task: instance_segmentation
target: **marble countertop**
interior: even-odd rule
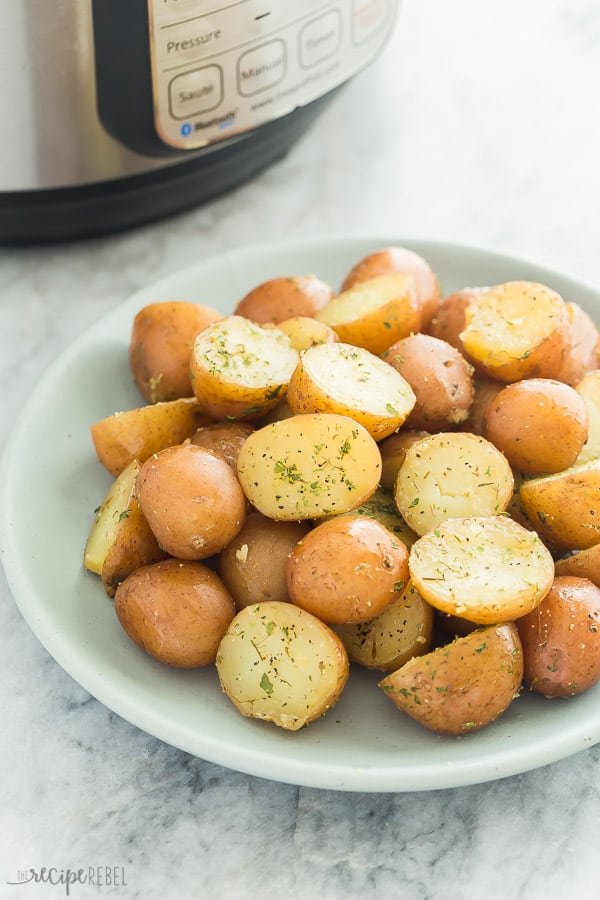
[[[43,370],[72,340],[136,289],[201,258],[257,241],[326,233],[386,233],[479,245],[529,258],[599,287],[600,129],[597,107],[600,78],[600,17],[596,0],[509,0],[491,5],[472,0],[404,0],[396,31],[382,56],[349,84],[288,155],[251,182],[205,206],[131,232],[67,245],[0,249],[1,437],[3,441]],[[10,885],[20,870],[96,868],[105,882],[107,866],[114,883],[71,887],[71,897],[168,898],[390,897],[405,900],[529,899],[597,898],[597,825],[600,815],[600,746],[525,774],[471,787],[406,794],[358,794],[289,786],[238,773],[183,753],[140,731],[94,700],[53,661],[25,624],[0,577],[0,702],[5,713],[0,748],[0,897],[29,899],[66,896],[64,885]]]

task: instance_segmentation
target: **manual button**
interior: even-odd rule
[[[281,81],[285,76],[287,63],[285,42],[277,39],[245,52],[239,59],[237,68],[239,93],[243,96],[250,96],[272,87]]]
[[[341,19],[340,12],[334,9],[307,23],[301,30],[299,38],[299,59],[303,68],[309,68],[323,61],[336,53],[339,47],[341,38]]]
[[[180,74],[173,78],[169,85],[169,106],[171,116],[176,119],[184,119],[213,110],[220,105],[223,99],[223,74],[221,68],[216,65],[209,65]]]

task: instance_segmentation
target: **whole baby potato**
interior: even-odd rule
[[[564,697],[576,695],[586,690],[600,680],[600,589],[587,579],[570,576],[557,576],[549,593],[537,608],[516,622],[523,647],[525,681],[532,690],[547,697]]]
[[[115,611],[124,630],[134,642],[159,662],[179,668],[191,668],[205,666],[214,662],[219,644],[235,614],[233,599],[218,576],[202,563],[171,559],[138,569],[118,586],[115,597]]]
[[[573,465],[576,461],[588,436],[588,415],[584,401],[574,388],[555,379],[524,379],[509,385],[499,392],[488,406],[484,418],[484,434],[507,458],[512,467],[527,475],[559,472]]]
[[[191,443],[211,451],[229,464],[233,470],[237,472],[237,461],[241,447],[249,435],[253,433],[254,429],[248,422],[232,422],[212,423],[197,429],[191,438]]]
[[[189,359],[194,338],[210,324],[221,318],[221,314],[210,307],[186,301],[169,301],[149,304],[139,311],[134,320],[129,349],[130,368],[137,387],[148,402],[166,401],[194,396],[189,372]]]
[[[136,495],[142,511],[161,547],[176,558],[190,560],[207,558],[221,551],[236,535],[242,527],[246,513],[246,501],[239,483],[229,464],[206,449],[190,444],[184,444],[165,449],[145,462],[137,476]]]
[[[267,600],[289,602],[287,583],[287,565],[289,554],[311,528],[307,522],[283,522],[270,519],[259,513],[250,513],[239,533],[220,554],[218,560],[218,572],[233,597],[238,610],[246,606]]]
[[[271,279],[256,286],[237,303],[233,314],[248,318],[259,324],[276,323],[298,316],[311,317],[332,299],[334,290],[314,275],[304,275],[302,276],[280,277]]]
[[[348,514],[322,523],[306,535],[291,552],[287,567],[288,590],[292,602],[328,624],[361,623],[375,617],[402,592],[408,580],[408,550],[404,544],[376,520]]]
[[[446,342],[432,336],[420,333],[410,335],[396,342],[381,355],[411,386],[416,396],[416,403],[405,423],[411,429],[444,430],[465,420],[474,397],[471,366],[456,349]]]

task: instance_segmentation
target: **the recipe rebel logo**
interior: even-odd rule
[[[71,889],[76,885],[88,885],[100,888],[105,887],[116,887],[127,886],[125,868],[120,866],[89,866],[76,869],[66,868],[50,867],[18,869],[16,879],[6,881],[6,885],[17,886],[32,884],[43,884],[51,886],[62,886],[67,897],[71,896]]]

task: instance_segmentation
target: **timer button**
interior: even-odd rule
[[[334,9],[324,14],[304,25],[300,32],[299,39],[299,57],[300,65],[304,68],[309,68],[323,61],[336,53],[340,45],[341,39],[341,16],[339,10]]]
[[[282,81],[285,76],[287,68],[287,53],[284,41],[277,39],[247,51],[239,58],[237,66],[238,92],[243,96],[251,96],[272,87]]]
[[[220,105],[223,99],[223,74],[221,68],[216,65],[209,65],[180,74],[174,77],[169,84],[169,108],[171,117],[177,119],[184,119],[213,110]]]

